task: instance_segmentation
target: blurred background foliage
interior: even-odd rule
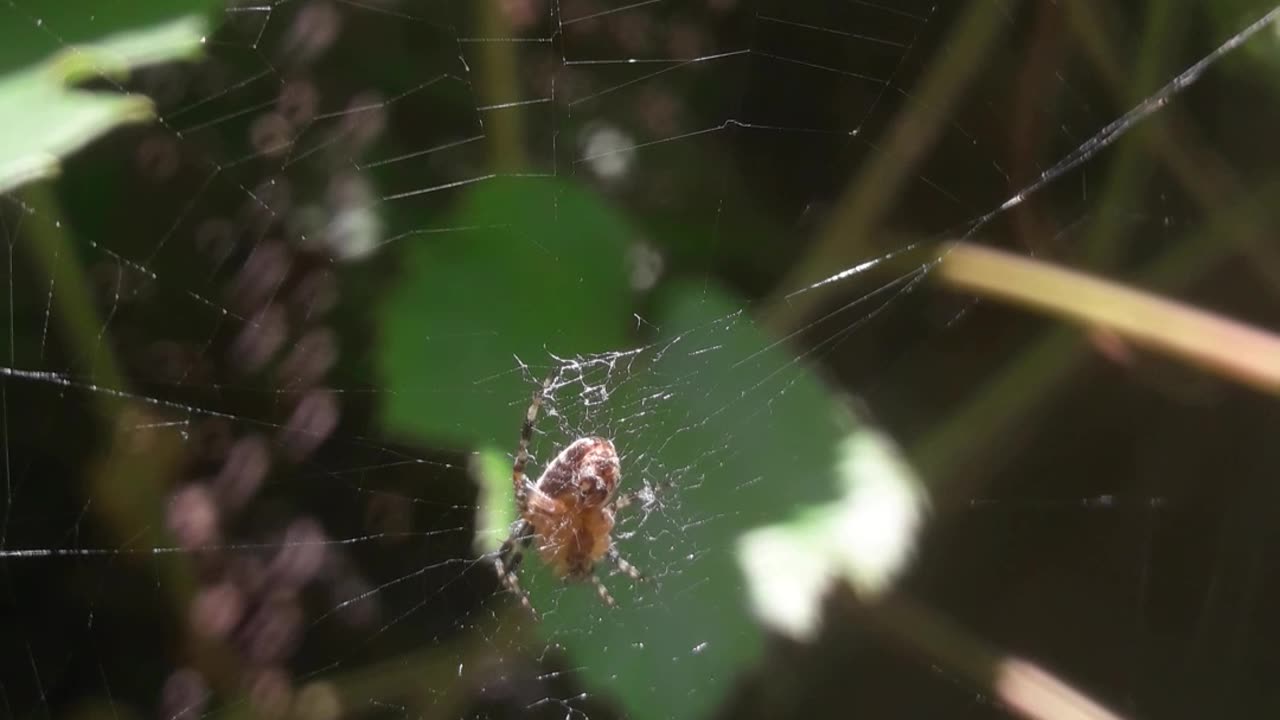
[[[3,559],[2,708],[16,717],[219,717],[694,716],[1005,715],[985,659],[1010,653],[1040,662],[1116,710],[1133,716],[1256,715],[1276,709],[1274,623],[1274,410],[1269,400],[1095,334],[954,294],[913,276],[936,244],[985,214],[1267,9],[1264,3],[901,4],[659,3],[612,11],[589,2],[305,3],[271,4],[8,4],[0,28],[0,105],[9,119],[70,116],[5,84],[67,48],[189,17],[185,58],[196,23],[212,18],[200,60],[149,64],[123,81],[111,56],[88,54],[88,91],[145,93],[160,120],[122,128],[67,159],[61,179],[11,192],[5,205],[11,372],[2,385],[7,476],[1,548],[68,551]],[[980,241],[1058,260],[1269,327],[1280,271],[1274,240],[1274,31],[1266,31],[1118,143],[983,228]],[[753,527],[821,516],[813,507],[841,498],[841,444],[869,423],[904,445],[936,508],[901,590],[967,630],[914,646],[884,617],[837,592],[810,644],[766,632],[753,617],[735,541]],[[625,455],[628,483],[655,492],[619,529],[620,548],[651,577],[641,586],[606,577],[621,607],[601,608],[589,587],[566,588],[531,565],[523,577],[545,620],[531,624],[477,556],[500,541],[511,514],[509,460],[530,392],[553,366],[568,370],[534,450],[542,463],[576,433],[609,432]],[[842,269],[904,249],[905,255],[819,292],[791,293]],[[820,557],[834,538],[815,532],[809,552]],[[609,62],[632,58],[703,58],[687,63]],[[4,142],[39,145],[30,126]],[[610,393],[592,406],[592,382]]]

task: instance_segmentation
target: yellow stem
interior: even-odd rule
[[[1280,337],[1215,314],[1073,270],[1058,267],[1039,260],[969,243],[956,243],[943,254],[938,274],[940,280],[954,287],[1033,308],[1090,326],[1110,330],[1136,343],[1174,356],[1269,393],[1280,394]]]

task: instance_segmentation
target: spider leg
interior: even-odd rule
[[[525,469],[529,459],[528,449],[532,439],[533,429],[541,406],[556,376],[554,371],[544,379],[540,387],[533,393],[531,403],[526,412],[525,418],[522,423],[517,451],[513,463],[512,477],[513,485],[519,511],[523,515],[526,509],[528,483],[525,474]]]
[[[621,510],[627,507],[640,498],[644,490],[636,490],[617,497],[612,504],[615,511]]]
[[[519,543],[514,549],[508,559],[506,567],[508,572],[513,573],[517,571],[521,564],[526,552],[534,539],[534,535],[530,534],[522,538]]]
[[[665,481],[651,488],[645,487],[637,489],[616,497],[612,504],[613,510],[618,511],[624,509],[637,501],[643,502],[651,496],[654,497],[670,488],[672,484],[670,481]]]
[[[639,581],[645,580],[645,576],[637,568],[622,557],[615,546],[611,546],[606,555],[607,559],[621,572],[626,574],[634,580]]]
[[[504,587],[519,598],[522,605],[537,619],[537,612],[533,609],[529,596],[520,585],[516,571],[522,561],[524,553],[533,540],[532,526],[522,518],[514,527],[511,534],[500,548],[494,562],[496,572]]]
[[[532,525],[522,518],[512,529],[511,533],[498,550],[496,561],[498,565],[500,577],[517,569],[523,557],[524,550],[528,548],[533,538]]]
[[[516,572],[523,558],[524,551],[529,547],[533,538],[532,525],[524,519],[528,511],[529,482],[524,472],[529,460],[529,449],[537,416],[542,404],[557,374],[553,371],[534,392],[521,427],[518,447],[513,461],[512,480],[517,509],[521,519],[514,527],[511,534],[501,547],[494,561],[496,571],[504,587],[519,597],[522,605],[537,619],[537,615],[527,594],[520,585]]]
[[[593,574],[590,577],[592,582],[596,589],[598,595],[603,603],[610,608],[616,607],[617,603],[599,577]]]

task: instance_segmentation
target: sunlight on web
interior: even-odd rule
[[[1110,110],[1084,102],[1069,63],[1049,68],[1065,114],[981,84],[973,104],[937,115],[939,157],[909,164],[891,238],[781,290],[782,303],[834,288],[845,295],[797,325],[768,335],[751,320],[762,304],[740,298],[771,281],[861,168],[874,161],[903,112],[932,113],[916,91],[960,9],[929,3],[697,3],[516,0],[418,5],[388,0],[277,0],[227,4],[202,62],[152,67],[104,86],[150,95],[160,111],[154,125],[123,130],[68,162],[65,180],[5,196],[0,222],[7,244],[8,344],[0,384],[5,473],[0,553],[14,626],[0,697],[15,716],[58,714],[80,704],[170,718],[295,713],[298,717],[459,715],[486,702],[567,716],[607,715],[618,700],[637,718],[710,711],[761,647],[733,552],[742,533],[835,493],[836,447],[859,423],[812,369],[871,338],[920,299],[937,240],[1001,231],[1039,198],[1064,236],[1096,211],[1083,178],[1113,144],[1188,93],[1214,66],[1272,24],[1280,9],[1256,11],[1129,107]],[[604,608],[589,585],[562,582],[529,560],[521,579],[543,620],[534,626],[493,576],[492,555],[511,521],[510,464],[529,395],[550,371],[555,378],[531,446],[534,477],[573,438],[605,436],[619,451],[624,491],[641,493],[619,516],[613,540],[646,579],[603,575],[620,608]],[[42,10],[38,4],[5,0],[20,38],[57,49],[79,42],[101,9]],[[1040,122],[1048,159],[1011,155],[983,118],[1019,112]],[[952,306],[906,333],[922,344],[937,333],[964,333]],[[118,653],[110,647],[135,614],[155,616],[157,628]],[[1006,505],[1031,515],[1067,504],[1103,511],[1112,504],[1071,499]],[[993,2],[1007,36],[1026,29],[1015,7]],[[870,349],[870,379],[890,374],[898,357]],[[1134,228],[1165,231],[1169,215],[1134,211]],[[159,682],[125,676],[134,664]],[[46,586],[66,599],[43,607]]]

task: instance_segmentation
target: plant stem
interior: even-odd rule
[[[167,490],[185,457],[185,444],[178,434],[157,429],[155,411],[132,398],[123,374],[109,345],[103,342],[105,329],[91,293],[91,279],[84,271],[50,182],[42,182],[26,186],[21,193],[24,209],[29,212],[22,226],[22,243],[37,276],[47,278],[55,290],[49,311],[64,345],[90,365],[91,387],[86,388],[97,405],[106,439],[97,456],[88,464],[86,493],[93,511],[124,551],[141,550],[135,557],[153,562],[159,579],[179,617],[184,617],[195,591],[197,578],[183,553],[154,554],[146,551],[173,545],[164,530]],[[184,631],[182,654],[218,689],[228,691],[235,687],[236,661],[227,644]]]
[[[524,145],[524,133],[521,110],[518,106],[498,109],[478,111],[488,116],[481,120],[491,148],[490,162],[495,173],[522,173],[528,166]],[[481,85],[476,89],[479,104],[483,107],[513,102],[519,98],[520,89],[517,74],[514,42],[479,42],[480,54]],[[512,30],[500,4],[476,3],[476,9],[482,36],[486,38],[500,39],[510,36]]]
[[[899,594],[870,605],[859,606],[871,624],[935,663],[959,674],[975,686],[989,689],[1006,708],[1023,717],[1045,720],[1119,720],[1117,715],[1050,673],[1023,659],[1001,653],[985,644],[982,640],[928,609]]]
[[[64,343],[87,363],[94,384],[106,390],[120,392],[126,387],[123,376],[113,354],[100,341],[103,324],[91,295],[92,282],[79,263],[77,252],[63,225],[60,208],[49,181],[27,185],[20,194],[24,209],[29,213],[22,227],[23,248],[32,263],[37,277],[47,278],[54,293],[50,311],[51,317],[61,328],[60,335]],[[114,417],[122,402],[117,395],[108,392],[93,394],[104,419]]]
[[[1280,395],[1280,337],[1218,315],[1073,270],[1054,266],[1039,260],[969,243],[956,243],[943,256],[937,278],[951,286],[1033,308],[1090,326],[1110,330],[1140,345],[1163,351],[1268,393]]]
[[[1007,446],[1018,428],[1017,419],[1027,417],[1035,403],[1046,402],[1053,388],[1064,383],[1090,353],[1078,330],[1061,326],[1049,332],[1002,367],[994,368],[990,380],[974,389],[969,402],[912,448],[911,457],[920,474],[928,481],[935,508],[942,511],[972,494],[971,484],[982,479],[966,474],[963,469],[982,465],[986,477],[994,471],[991,461],[977,461],[998,441]],[[1233,249],[1216,240],[1224,235],[1235,235],[1251,243],[1265,235],[1273,220],[1260,209],[1273,205],[1280,192],[1280,181],[1272,181],[1219,210],[1214,220],[1192,235],[1174,245],[1139,274],[1143,286],[1173,288],[1185,286],[1217,264]]]

